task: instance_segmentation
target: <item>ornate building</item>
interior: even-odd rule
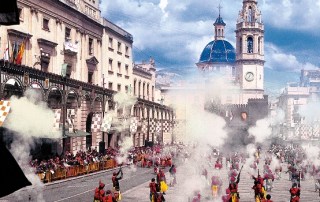
[[[1,48],[8,44],[11,56],[9,61],[1,61],[1,87],[0,96],[5,99],[9,99],[11,95],[22,96],[27,89],[37,89],[42,95],[43,99],[56,114],[55,129],[62,129],[63,149],[73,151],[90,147],[96,147],[102,150],[109,146],[117,146],[124,135],[128,135],[129,128],[122,131],[114,130],[112,126],[105,130],[101,128],[103,118],[110,114],[116,114],[113,120],[133,119],[129,134],[134,137],[136,132],[141,131],[142,119],[138,119],[137,110],[142,108],[152,113],[159,112],[159,122],[172,120],[173,113],[172,109],[153,101],[155,78],[147,71],[143,74],[134,74],[132,55],[133,38],[131,34],[101,16],[99,8],[99,1],[95,0],[17,0],[20,13],[20,25],[0,26]],[[129,112],[125,114],[126,109],[120,109],[114,97],[120,92],[130,97],[135,97],[136,102],[131,106],[125,106],[130,108]],[[137,80],[147,79],[147,86],[136,86],[134,91],[143,92],[150,96],[139,97],[131,90]],[[22,61],[18,60],[14,50],[24,49],[21,53]],[[150,133],[148,129],[142,138],[146,138]],[[150,128],[149,121],[145,127]],[[140,146],[144,145],[144,139],[142,140]]]
[[[262,22],[261,15],[257,5],[257,0],[243,0],[243,5],[239,13],[235,31],[236,35],[236,49],[229,42],[225,40],[225,24],[221,16],[219,11],[219,15],[214,24],[214,32],[215,36],[213,41],[206,45],[200,56],[199,62],[196,64],[199,70],[204,71],[207,79],[207,85],[216,85],[217,77],[225,79],[222,88],[225,91],[217,96],[219,97],[212,97],[211,92],[207,93],[208,99],[207,108],[227,117],[227,121],[236,117],[240,118],[245,112],[247,118],[251,124],[255,124],[255,121],[268,115],[268,100],[264,93],[264,26]]]
[[[264,94],[264,26],[261,19],[261,14],[257,6],[257,0],[243,0],[243,5],[238,18],[235,31],[236,35],[236,49],[225,38],[225,28],[226,24],[221,16],[219,7],[219,15],[214,24],[214,40],[210,41],[204,48],[196,65],[203,77],[195,80],[197,81],[187,81],[188,85],[178,86],[162,87],[163,96],[166,104],[172,104],[171,100],[176,100],[176,96],[180,96],[186,105],[180,104],[176,110],[176,123],[183,123],[179,126],[183,133],[186,133],[184,122],[189,119],[188,116],[194,116],[189,111],[194,113],[194,109],[190,110],[188,107],[199,109],[205,109],[215,113],[225,118],[228,126],[235,129],[230,131],[235,137],[241,133],[239,128],[244,130],[243,134],[246,135],[248,127],[255,124],[257,120],[264,118],[268,115],[268,96]],[[183,138],[176,138],[179,141]]]
[[[249,99],[264,99],[264,50],[263,46],[264,42],[264,26],[261,19],[261,13],[258,9],[256,0],[244,0],[242,9],[239,13],[235,31],[236,35],[236,49],[227,41],[225,39],[224,31],[226,25],[221,17],[220,13],[214,24],[214,40],[208,43],[205,47],[200,56],[199,62],[196,64],[199,70],[204,71],[210,84],[212,73],[218,74],[219,77],[226,78],[228,82],[224,83],[227,84],[226,91],[233,91],[233,93],[226,93],[219,98],[219,104],[247,104]]]
[[[313,109],[312,112],[307,110],[308,105],[315,108],[319,106],[320,100],[320,70],[301,70],[300,83],[291,83],[286,87],[282,93],[279,98],[279,108],[283,110],[284,114],[284,120],[281,124],[279,133],[284,139],[293,140],[319,140],[320,136],[320,116]],[[306,109],[308,113],[302,114]]]
[[[257,6],[257,0],[243,0],[243,7],[239,14],[235,32],[236,32],[236,50],[237,75],[242,91],[241,102],[246,103],[248,99],[252,98],[259,99],[263,99],[264,91],[264,25],[261,18],[261,13]]]

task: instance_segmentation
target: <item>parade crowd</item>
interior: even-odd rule
[[[293,144],[287,145],[273,144],[271,147],[262,149],[259,145],[253,154],[249,154],[245,152],[220,153],[215,150],[206,158],[212,169],[216,170],[227,169],[228,185],[223,184],[222,175],[216,175],[210,176],[208,170],[203,168],[199,175],[207,179],[210,185],[208,189],[213,200],[220,200],[224,202],[240,202],[241,198],[241,192],[239,192],[238,187],[241,180],[241,173],[244,165],[248,166],[251,172],[250,177],[252,181],[251,187],[253,200],[257,202],[272,202],[272,189],[274,189],[274,181],[286,178],[291,183],[291,187],[288,191],[288,199],[292,202],[299,202],[302,192],[301,181],[308,179],[314,179],[315,185],[315,191],[320,192],[320,165],[308,158],[305,148]],[[161,202],[165,201],[166,193],[169,187],[176,186],[177,182],[176,174],[178,169],[174,162],[178,159],[188,159],[189,155],[184,151],[184,147],[180,148],[175,145],[175,149],[169,149],[165,146],[156,145],[152,147],[147,147],[133,148],[128,152],[127,163],[143,168],[150,168],[151,172],[154,172],[154,176],[149,183],[149,192],[148,196],[151,202]],[[35,159],[30,162],[37,172],[44,172],[50,170],[54,170],[60,167],[67,167],[75,165],[85,165],[92,162],[97,162],[109,159],[114,159],[120,155],[119,150],[114,148],[108,148],[105,154],[101,154],[94,149],[86,151],[78,151],[75,155],[68,152],[61,156],[39,161]],[[105,190],[105,186],[101,181],[94,192],[94,202],[108,202],[121,201],[122,197],[120,189],[120,182],[123,177],[123,172],[121,168],[118,171],[113,173],[111,181],[113,185],[112,189]],[[196,202],[207,201],[208,198],[202,190],[194,190],[189,199],[190,202]],[[165,171],[167,167],[170,175],[166,176]]]

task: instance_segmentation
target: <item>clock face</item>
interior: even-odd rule
[[[254,74],[251,72],[247,72],[245,76],[245,79],[249,82],[253,81],[254,79]]]

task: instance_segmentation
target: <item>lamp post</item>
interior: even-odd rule
[[[65,153],[66,149],[66,135],[65,131],[66,113],[66,100],[67,100],[65,87],[66,83],[66,78],[67,64],[63,64],[62,67],[61,75],[62,77],[63,92],[62,93],[62,117],[63,121],[62,125],[62,129],[63,147],[63,153]]]
[[[102,107],[102,120],[104,120],[105,112],[105,82],[104,73],[103,76],[103,94],[102,99],[103,97],[103,101],[102,104],[103,102]],[[102,133],[102,142],[105,142],[105,134],[103,130]]]

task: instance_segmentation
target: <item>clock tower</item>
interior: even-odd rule
[[[241,90],[242,90],[240,101],[244,104],[246,104],[250,98],[258,98],[262,99],[264,94],[264,29],[264,25],[261,18],[261,13],[258,8],[257,4],[257,0],[243,0],[243,5],[242,9],[239,13],[235,33],[236,31],[236,61],[238,81],[239,81]]]

